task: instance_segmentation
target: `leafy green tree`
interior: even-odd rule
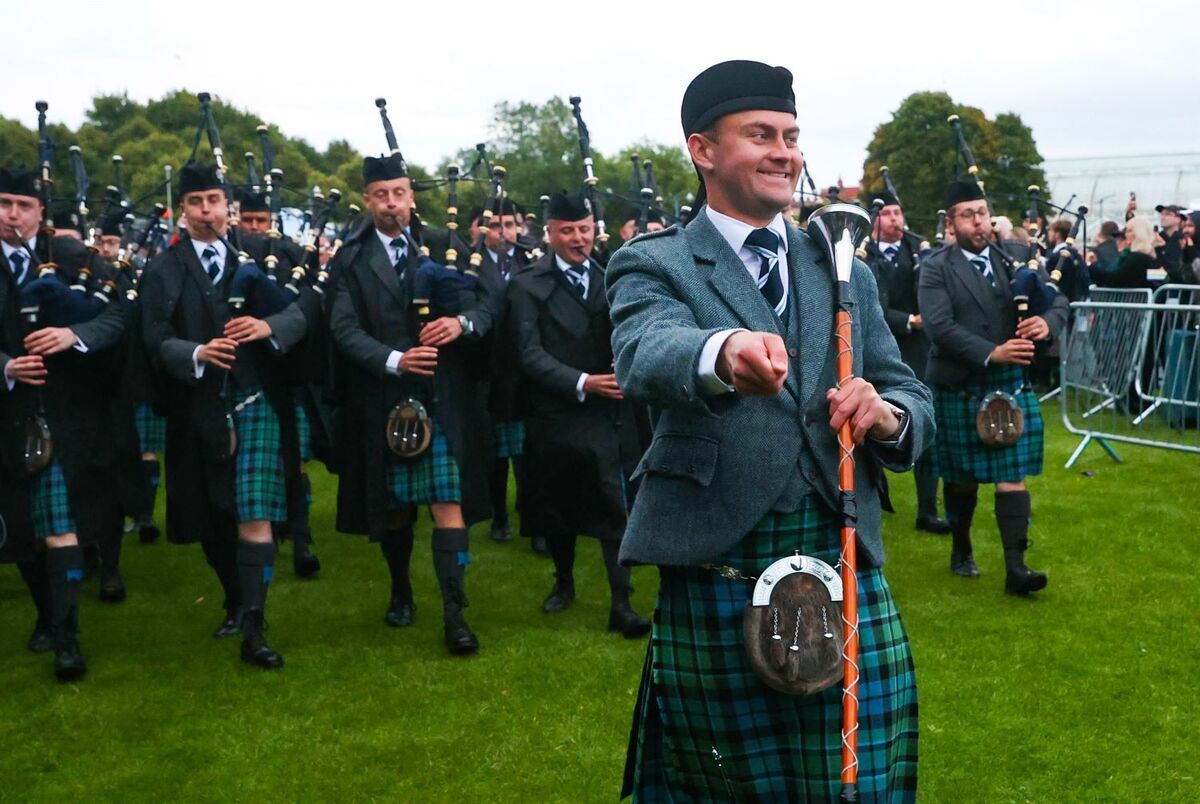
[[[1045,176],[1040,166],[1042,160],[1030,130],[1015,113],[1003,113],[992,122],[978,108],[956,104],[945,92],[919,92],[906,98],[890,119],[877,127],[869,145],[862,184],[867,193],[881,191],[884,185],[880,168],[886,165],[904,204],[908,224],[912,229],[932,235],[937,211],[942,205],[946,187],[956,174],[957,142],[947,118],[953,114],[959,114],[963,133],[978,164],[980,177],[997,213],[1010,216],[1018,223],[1027,204],[1026,188],[1031,184],[1045,185]],[[967,178],[966,166],[959,161],[959,171],[962,178]]]

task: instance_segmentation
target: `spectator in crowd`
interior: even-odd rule
[[[1006,216],[998,216],[994,219],[993,228],[996,235],[1000,240],[1008,240],[1013,239],[1014,226],[1011,220]]]
[[[1197,231],[1200,227],[1200,211],[1193,211],[1188,213],[1183,222],[1183,281],[1192,284],[1200,284],[1200,249],[1197,245]]]
[[[1092,276],[1096,284],[1104,287],[1127,288],[1149,287],[1147,272],[1158,264],[1154,243],[1154,232],[1148,220],[1135,215],[1127,221],[1122,246],[1115,269],[1111,272],[1102,272],[1093,265]]]
[[[1175,205],[1160,205],[1155,208],[1161,218],[1158,230],[1158,237],[1155,241],[1156,255],[1161,266],[1166,270],[1169,282],[1178,283],[1189,281],[1190,277],[1184,277],[1183,260],[1183,243],[1184,235],[1182,230],[1183,212],[1181,208]]]
[[[1122,236],[1119,225],[1114,221],[1105,221],[1100,227],[1093,249],[1088,251],[1088,262],[1095,272],[1110,274],[1116,270],[1120,251],[1119,242]]]

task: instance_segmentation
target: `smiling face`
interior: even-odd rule
[[[689,135],[688,146],[691,157],[704,178],[710,205],[716,210],[758,225],[765,225],[790,203],[803,165],[803,157],[798,146],[798,128],[795,116],[789,113],[763,110],[751,110],[723,116],[708,132]]]
[[[549,245],[556,255],[568,262],[578,264],[584,262],[591,253],[594,241],[594,219],[590,216],[577,221],[569,221],[551,220],[548,225]]]

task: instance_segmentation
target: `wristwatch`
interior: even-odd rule
[[[894,435],[889,438],[883,439],[874,439],[879,445],[897,447],[904,437],[907,431],[910,415],[905,409],[893,404],[885,399],[884,401],[898,421],[899,425]]]
[[[473,327],[469,318],[462,314],[458,314],[456,319],[464,332],[473,334]]]

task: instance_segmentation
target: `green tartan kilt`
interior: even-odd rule
[[[76,532],[76,525],[73,519],[65,476],[58,460],[53,460],[49,466],[35,476],[31,484],[32,519],[35,538],[41,540],[51,537]]]
[[[152,453],[161,454],[165,452],[166,440],[166,418],[156,415],[150,405],[145,403],[139,403],[135,409],[135,424],[142,453]]]
[[[235,459],[235,511],[239,523],[265,520],[279,523],[286,520],[286,492],[279,420],[264,393],[240,412],[233,411],[238,443]],[[262,388],[256,386],[237,390],[230,404],[237,404],[256,393],[262,394]]]
[[[769,689],[754,673],[745,655],[742,619],[754,582],[726,579],[710,569],[664,567],[639,711],[635,716],[633,791],[636,801],[719,801],[810,802],[835,800],[840,792],[842,691],[840,684],[810,696],[788,696]],[[859,570],[860,666],[859,795],[863,801],[909,802],[915,799],[917,779],[917,689],[908,638],[880,569]],[[774,560],[798,551],[836,566],[839,553],[838,518],[811,495],[797,513],[767,515],[741,543],[717,562],[754,577]]]
[[[312,441],[312,428],[306,410],[302,404],[296,404],[295,409],[300,461],[305,462],[313,460]]]
[[[1042,474],[1044,452],[1044,424],[1035,394],[1026,383],[1020,366],[989,366],[985,382],[970,383],[954,388],[932,387],[937,433],[933,454],[936,462],[938,476],[949,483],[983,483],[1018,482],[1029,476]],[[1004,391],[1013,395],[1024,416],[1024,431],[1016,444],[1009,446],[988,446],[980,441],[976,428],[976,413],[984,397],[992,391]]]
[[[496,458],[507,459],[523,455],[524,450],[525,426],[523,421],[512,421],[508,422],[495,422],[494,427],[494,433],[496,448]]]
[[[462,499],[459,468],[440,427],[434,419],[431,443],[425,453],[414,459],[404,459],[388,451],[389,468],[388,475],[388,485],[397,503],[406,504],[460,503]]]

